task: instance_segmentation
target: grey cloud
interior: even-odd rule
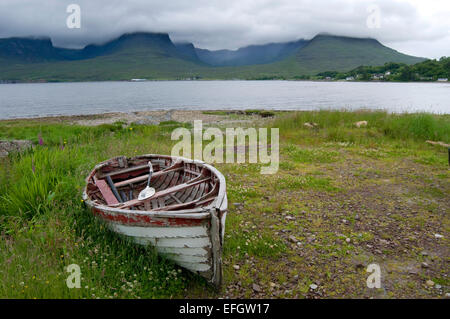
[[[417,0],[378,0],[374,1],[346,0],[188,0],[132,0],[128,1],[116,0],[101,1],[83,0],[1,0],[0,5],[0,37],[39,35],[49,35],[56,45],[66,47],[81,47],[89,43],[104,42],[125,32],[141,31],[168,32],[174,41],[192,42],[198,47],[214,49],[227,48],[234,49],[245,45],[294,40],[301,38],[312,38],[316,33],[325,32],[341,35],[364,37],[368,36],[376,38],[384,43],[412,54],[433,57],[450,54],[449,29],[450,3],[445,0],[429,0],[426,7]],[[80,4],[82,19],[82,29],[67,29],[66,24],[66,6],[72,3]],[[373,29],[367,28],[366,21],[368,16],[367,7],[374,4],[380,7],[381,27]]]

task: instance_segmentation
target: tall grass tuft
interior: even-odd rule
[[[311,131],[311,129],[305,127],[304,122],[317,123],[318,125],[317,133],[322,135],[329,140],[337,141],[346,140],[353,141],[358,140],[354,130],[356,121],[368,121],[367,127],[360,128],[360,134],[365,138],[377,137],[381,134],[391,138],[420,140],[438,140],[446,142],[450,142],[450,115],[437,115],[425,113],[394,114],[383,111],[357,111],[355,112],[347,111],[321,110],[319,111],[313,111],[289,113],[281,117],[273,122],[273,127],[278,127],[284,131],[296,130]],[[351,128],[352,132],[348,132]]]
[[[418,113],[416,114],[392,115],[387,118],[382,127],[383,133],[387,136],[401,139],[410,138],[420,140],[430,140],[450,142],[450,116],[445,115],[437,116],[430,114]]]
[[[39,146],[34,149],[26,153],[13,155],[11,159],[13,162],[8,173],[8,179],[4,180],[0,188],[0,215],[19,216],[29,219],[45,212],[53,205],[53,201],[62,199],[65,196],[77,196],[77,189],[74,187],[67,187],[66,183],[73,184],[70,178],[81,164],[83,160],[82,153],[72,149],[61,150],[56,148],[49,149],[46,147]]]

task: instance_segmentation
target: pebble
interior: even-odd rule
[[[262,291],[260,286],[257,284],[253,284],[252,287],[255,292],[260,292]]]
[[[270,282],[269,285],[271,288],[275,288],[276,286],[276,284],[272,282]]]
[[[291,216],[290,217],[289,215],[285,217],[285,219],[290,220],[294,220],[295,218]]]
[[[348,243],[352,242],[351,241],[351,239],[350,238],[346,238],[345,242],[346,241]]]
[[[311,236],[307,238],[308,242],[310,242],[314,241],[315,237],[316,236]]]
[[[422,262],[421,267],[424,268],[429,268],[429,266],[426,262]]]
[[[233,265],[233,267],[235,270],[239,270],[240,268],[240,266],[238,265]]]
[[[442,287],[442,286],[438,284],[436,285],[435,286],[436,289],[441,289]]]
[[[445,296],[445,298],[450,298],[450,293],[446,293]]]
[[[301,246],[303,244],[299,241],[295,244],[297,244],[297,246]]]
[[[421,255],[426,256],[428,256],[428,253],[426,251],[422,251],[421,254]]]
[[[319,287],[315,284],[311,284],[310,287],[311,290],[314,290],[318,288]]]
[[[436,284],[431,280],[427,280],[426,283],[427,286],[432,287]]]
[[[290,241],[294,243],[297,243],[298,241],[296,237],[292,235],[290,235],[289,238]]]
[[[445,236],[438,234],[433,235],[436,237],[434,238],[439,238],[437,239],[442,238]]]

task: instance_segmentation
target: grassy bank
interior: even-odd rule
[[[139,247],[110,232],[84,208],[81,197],[85,177],[96,163],[115,156],[151,153],[170,154],[172,143],[170,133],[180,123],[165,123],[151,126],[119,123],[92,127],[28,120],[0,122],[0,139],[30,139],[36,144],[33,150],[0,159],[0,298],[132,298],[191,297],[285,297],[290,298],[349,297],[441,297],[448,291],[450,176],[445,148],[426,144],[425,139],[450,143],[450,116],[423,114],[395,115],[382,112],[349,112],[321,111],[317,112],[284,112],[248,125],[280,127],[280,171],[274,176],[259,175],[260,164],[216,164],[226,177],[230,210],[227,221],[224,254],[224,288],[216,294],[204,281],[159,256],[150,248]],[[382,267],[383,289],[367,289],[365,267],[374,261]],[[71,263],[80,264],[82,273],[82,289],[68,289],[65,282],[68,275],[64,268]],[[368,127],[356,128],[352,123],[367,119]],[[317,123],[317,128],[311,129],[304,126],[304,122]],[[313,282],[318,289],[309,289]],[[436,239],[435,233],[445,237]]]

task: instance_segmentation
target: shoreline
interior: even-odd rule
[[[181,123],[192,122],[195,120],[201,120],[205,123],[214,123],[223,124],[233,122],[246,122],[257,119],[262,119],[257,115],[247,115],[244,110],[176,110],[172,109],[170,110],[136,111],[132,112],[113,112],[78,115],[61,115],[37,117],[29,117],[6,119],[0,119],[0,123],[11,123],[27,121],[35,121],[47,123],[59,123],[80,125],[87,126],[96,126],[106,124],[112,124],[116,122],[124,122],[128,125],[132,123],[152,125],[156,125],[162,122],[167,122],[172,121]],[[296,112],[294,111],[284,111],[274,110],[274,112]],[[235,118],[229,118],[235,114]]]
[[[22,117],[0,119],[0,123],[27,121],[36,121],[50,123],[65,123],[92,126],[106,124],[112,124],[119,121],[125,122],[129,124],[134,122],[138,124],[158,124],[165,121],[188,122],[195,120],[201,120],[206,123],[211,123],[216,121],[223,122],[232,115],[238,116],[243,115],[247,121],[251,118],[247,113],[250,111],[265,111],[278,113],[297,112],[305,112],[320,111],[321,109],[288,110],[270,109],[212,109],[208,110],[188,109],[181,110],[175,109],[167,110],[134,111],[124,112],[111,112],[87,114],[63,115],[38,116]],[[443,115],[450,115],[450,113],[437,113],[424,111],[404,112],[391,112],[386,109],[366,109],[368,108],[354,109],[337,108],[335,109],[324,109],[328,111],[355,112],[386,112],[392,114],[413,114],[418,113],[422,114]],[[245,119],[234,119],[234,122],[241,122]],[[256,119],[261,119],[260,115],[253,118]],[[231,122],[227,119],[226,122]]]

